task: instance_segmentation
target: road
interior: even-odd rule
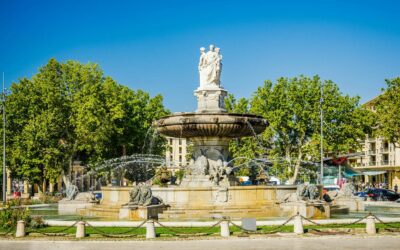
[[[169,240],[141,241],[102,241],[92,240],[70,241],[27,240],[0,240],[0,249],[13,250],[104,250],[108,249],[119,250],[130,250],[134,249],[147,250],[162,250],[166,249],[183,250],[224,250],[226,249],[231,250],[244,249],[248,250],[269,249],[295,249],[319,250],[330,249],[349,249],[353,250],[358,249],[383,249],[387,250],[394,249],[399,249],[400,243],[400,236],[379,236],[373,237],[351,236],[323,236],[319,237],[285,237],[253,238],[255,239],[243,238],[215,239],[199,240]]]

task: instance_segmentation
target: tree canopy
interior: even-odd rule
[[[376,106],[378,125],[379,123],[377,132],[386,138],[393,143],[398,147],[400,142],[400,77],[392,79],[387,79],[386,82],[387,87],[383,90],[383,94],[378,97],[377,100]]]
[[[59,62],[51,58],[31,79],[24,78],[11,85],[11,92],[6,99],[7,115],[7,163],[13,174],[22,178],[35,182],[41,182],[45,178],[52,181],[59,176],[64,170],[67,174],[73,160],[79,160],[85,163],[94,163],[106,159],[142,151],[145,144],[146,136],[151,131],[151,122],[169,113],[163,106],[163,99],[161,95],[152,96],[141,90],[135,91],[119,84],[110,77],[105,75],[97,64],[92,63],[84,64],[75,61]],[[163,142],[159,137],[152,146],[153,153],[161,153],[163,149]]]
[[[264,85],[259,88],[247,102],[241,99],[237,102],[232,95],[227,99],[227,106],[233,110],[237,108],[239,112],[248,112],[260,115],[269,121],[270,125],[258,138],[245,138],[232,143],[234,158],[244,153],[248,158],[268,155],[268,159],[276,161],[275,168],[279,168],[280,177],[288,178],[292,184],[298,177],[303,162],[319,161],[320,135],[320,110],[322,109],[324,118],[323,135],[324,151],[334,156],[343,153],[359,148],[358,140],[363,139],[369,131],[372,120],[370,112],[359,105],[359,97],[352,97],[342,94],[337,85],[330,81],[322,81],[318,76],[310,77],[301,76],[292,78],[280,78],[274,83],[270,81],[265,81]],[[321,87],[323,91],[322,106],[321,103]]]

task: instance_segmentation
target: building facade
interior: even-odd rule
[[[178,170],[187,165],[188,165],[187,157],[188,151],[188,141],[184,138],[179,138],[167,137],[168,145],[168,147],[166,151],[166,161],[168,169],[174,172]]]
[[[379,183],[386,183],[389,189],[393,189],[396,184],[400,187],[400,148],[396,147],[393,143],[388,142],[384,137],[372,137],[367,134],[365,140],[361,143],[362,149],[359,156],[348,158],[350,166],[362,171],[364,173],[363,180],[366,183],[374,184]],[[377,97],[364,104],[364,107],[374,112],[375,112],[375,105],[378,97]]]

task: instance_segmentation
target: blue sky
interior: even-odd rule
[[[166,106],[173,111],[195,111],[196,102],[192,92],[198,85],[197,65],[200,47],[212,43],[220,47],[224,60],[221,85],[238,97],[248,97],[267,79],[274,80],[281,76],[293,77],[302,74],[310,76],[317,74],[324,79],[331,79],[339,85],[343,93],[361,96],[363,102],[379,94],[385,79],[400,76],[400,1],[337,0],[333,1],[224,1],[220,0],[210,1],[56,1],[0,0],[0,72],[4,71],[7,85],[21,77],[31,77],[51,56],[61,61],[70,59],[82,62],[97,62],[103,69],[105,74],[134,89],[142,89],[154,94],[163,93]]]

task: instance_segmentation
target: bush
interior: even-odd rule
[[[14,207],[16,202],[14,201],[12,202],[8,202],[5,206],[0,212],[0,227],[3,228],[7,228],[14,227],[16,226],[18,221],[20,220],[24,220],[27,226],[29,226],[31,222],[31,220],[29,208],[22,208],[18,207],[16,208]]]
[[[32,218],[30,226],[32,228],[42,228],[47,226],[42,216],[34,216],[36,217],[32,217]]]

